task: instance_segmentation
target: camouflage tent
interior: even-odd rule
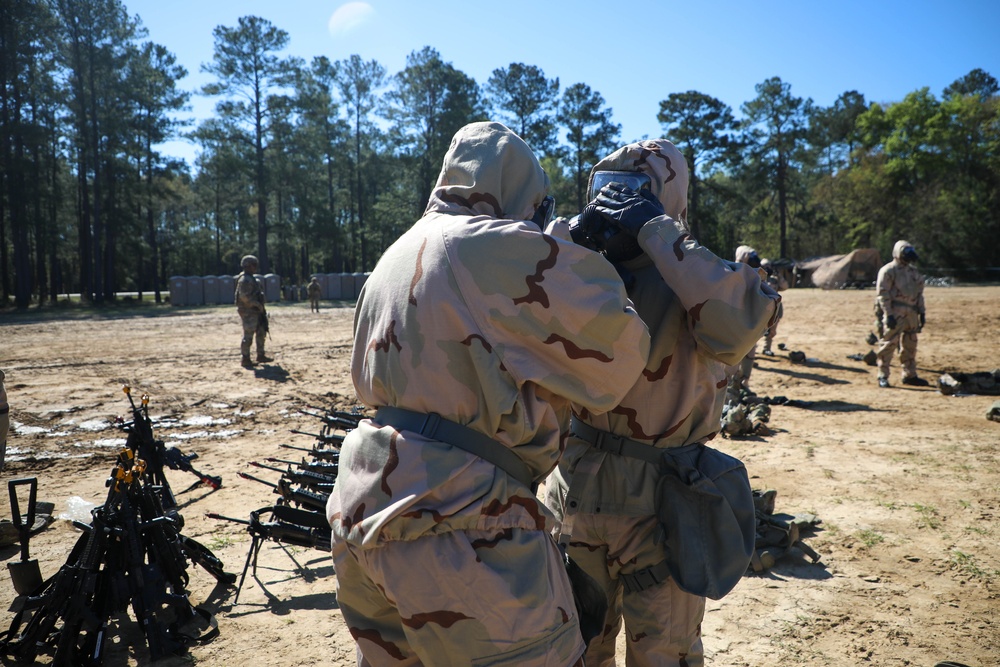
[[[813,259],[798,263],[796,267],[799,275],[799,285],[819,287],[823,289],[833,289],[856,288],[873,286],[882,263],[878,251],[872,247],[864,249],[857,249],[845,255],[838,255]]]

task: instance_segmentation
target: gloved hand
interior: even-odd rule
[[[888,315],[885,320],[886,328],[889,332],[897,327],[897,321],[894,315]]]
[[[574,243],[599,253],[603,250],[605,238],[601,231],[607,224],[604,220],[594,209],[594,205],[588,205],[582,214],[575,216],[569,220],[568,225],[570,235]]]
[[[597,213],[612,222],[619,228],[632,237],[636,237],[642,227],[649,221],[664,214],[663,206],[656,197],[648,190],[643,190],[638,193],[621,183],[613,182],[601,188],[600,192],[595,200]]]
[[[920,326],[922,329],[925,324],[925,313],[921,312],[920,311],[919,315]]]

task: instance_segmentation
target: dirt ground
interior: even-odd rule
[[[947,658],[976,667],[1000,664],[1000,464],[1000,424],[984,419],[995,396],[944,396],[932,385],[942,372],[991,370],[1000,366],[1000,287],[927,287],[927,326],[920,338],[919,373],[933,382],[930,388],[902,387],[897,363],[891,389],[878,389],[873,368],[847,356],[866,353],[873,291],[785,291],[785,314],[776,339],[787,346],[777,357],[760,357],[750,383],[759,394],[813,402],[807,407],[774,406],[771,418],[772,436],[715,442],[745,461],[755,488],[777,490],[776,512],[816,514],[822,522],[806,541],[823,559],[816,565],[795,551],[762,575],[748,575],[726,599],[709,603],[702,632],[709,664],[716,666],[819,665],[928,666]],[[298,458],[278,444],[311,445],[315,439],[291,430],[320,431],[320,421],[299,411],[310,407],[348,409],[356,404],[349,376],[352,304],[326,304],[314,315],[306,302],[272,304],[272,362],[247,371],[239,366],[239,323],[233,307],[115,309],[105,316],[0,313],[0,368],[5,369],[13,424],[4,479],[37,476],[40,500],[55,502],[57,515],[66,512],[71,496],[102,504],[106,496],[105,481],[124,436],[107,419],[130,414],[121,384],[130,383],[136,396],[148,392],[157,437],[198,456],[194,467],[223,478],[223,488],[184,491],[195,478],[185,472],[167,472],[185,518],[184,533],[209,546],[233,573],[241,572],[250,540],[243,526],[205,517],[207,511],[238,517],[277,500],[269,488],[237,476],[243,470],[274,481],[279,473],[248,468],[248,462],[269,457]],[[239,596],[199,568],[191,567],[191,599],[215,612],[221,633],[216,639],[159,665],[354,665],[355,648],[337,609],[334,572],[326,552],[265,543],[255,578],[249,575]],[[79,531],[61,518],[29,541],[31,554],[47,577],[63,565]],[[151,664],[147,650],[129,617],[119,617],[113,627],[107,665]],[[5,610],[15,594],[7,573],[0,573],[0,629],[12,618]],[[11,563],[20,557],[17,546],[0,548],[0,558]],[[7,489],[1,489],[0,516],[10,517]],[[792,364],[786,352],[804,351],[808,363]]]

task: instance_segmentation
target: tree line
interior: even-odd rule
[[[180,88],[186,71],[167,48],[147,40],[147,30],[120,0],[1,0],[0,13],[0,300],[24,308],[75,291],[94,303],[111,301],[123,290],[160,301],[168,276],[234,274],[242,254],[256,252],[262,269],[301,285],[311,273],[370,271],[385,248],[422,214],[454,131],[469,122],[492,119],[506,123],[534,148],[551,179],[559,216],[572,216],[584,207],[589,170],[597,160],[628,141],[601,94],[584,81],[565,86],[532,64],[509,63],[480,84],[428,47],[410,53],[402,70],[391,75],[376,60],[284,57],[290,35],[263,18],[248,16],[214,30],[214,57],[201,68],[215,79],[195,92]],[[875,246],[887,258],[894,241],[905,236],[919,247],[923,266],[963,270],[966,278],[1000,265],[1000,87],[991,74],[975,68],[936,95],[924,87],[893,103],[869,103],[858,91],[846,91],[828,108],[794,95],[790,84],[775,76],[756,85],[756,97],[735,110],[703,91],[665,92],[655,121],[684,154],[690,171],[688,223],[700,242],[727,259],[738,244],[752,244],[763,256],[801,259]],[[193,128],[176,119],[194,93],[216,99],[215,116]],[[179,136],[193,139],[201,150],[194,166],[163,155],[156,147]]]

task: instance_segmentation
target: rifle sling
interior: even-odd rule
[[[443,418],[435,413],[422,413],[391,406],[383,406],[378,409],[375,418],[378,423],[390,426],[398,430],[405,430],[418,433],[428,438],[459,448],[493,464],[513,478],[530,488],[533,480],[531,471],[521,458],[508,447],[489,437],[484,434],[457,423]]]

